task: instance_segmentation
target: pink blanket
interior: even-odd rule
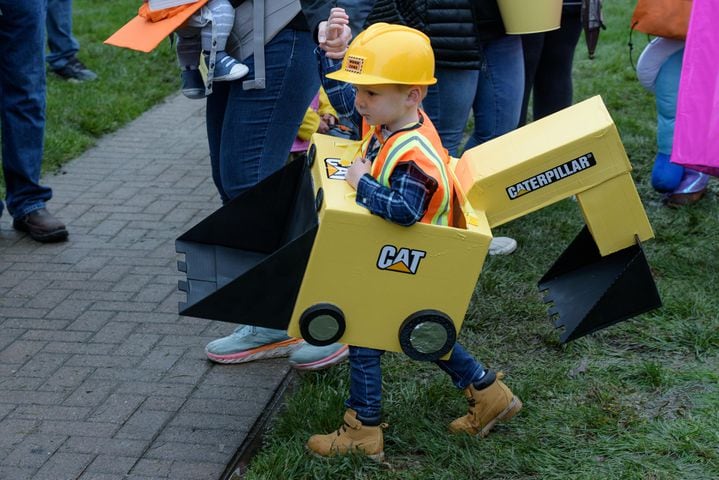
[[[719,177],[719,27],[719,0],[694,0],[690,19],[681,75],[677,105],[676,123],[671,161],[684,166]]]

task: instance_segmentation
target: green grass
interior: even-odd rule
[[[559,343],[535,283],[583,226],[576,202],[566,200],[497,228],[495,234],[515,237],[521,247],[511,256],[487,259],[461,334],[461,341],[482,361],[507,373],[507,383],[524,401],[524,410],[508,424],[500,426],[484,439],[448,435],[447,424],[466,409],[463,399],[435,366],[409,361],[405,356],[391,353],[384,356],[384,420],[391,425],[385,433],[387,465],[377,465],[357,457],[318,459],[304,452],[304,443],[311,434],[330,432],[340,425],[348,388],[347,364],[319,373],[304,374],[250,466],[245,479],[453,479],[476,478],[507,479],[719,479],[719,314],[717,242],[719,235],[719,200],[715,181],[706,197],[696,205],[675,210],[664,207],[649,183],[655,144],[656,121],[653,97],[640,87],[628,58],[628,27],[633,1],[604,2],[608,30],[602,32],[595,60],[588,60],[582,38],[575,54],[575,102],[600,93],[616,123],[634,168],[633,175],[657,237],[644,245],[664,303],[662,308],[563,346]],[[635,32],[635,61],[648,38]]]
[[[149,54],[123,49],[103,44],[106,39],[137,13],[140,0],[75,0],[73,4],[74,14],[74,33],[80,43],[79,58],[100,76],[97,81],[78,84],[69,83],[49,72],[47,76],[47,117],[43,171],[55,171],[64,163],[80,154],[95,143],[98,138],[117,129],[132,120],[179,88],[179,75],[168,40]]]

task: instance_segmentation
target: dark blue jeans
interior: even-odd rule
[[[2,164],[6,187],[6,200],[9,213],[18,219],[44,206],[53,194],[50,189],[39,184],[43,154],[45,119],[45,81],[44,49],[45,33],[44,23],[45,13],[45,0],[0,0],[0,97],[0,123],[2,131]],[[0,214],[4,207],[0,201]]]
[[[498,39],[482,43],[484,58],[481,70],[469,70],[442,68],[437,68],[435,73],[438,83],[429,87],[428,94],[423,103],[424,108],[437,129],[443,144],[454,157],[461,153],[460,148],[470,110],[474,111],[474,129],[467,143],[465,150],[515,129],[518,125],[524,82],[524,67],[520,37],[507,35]]]
[[[382,377],[380,359],[384,351],[375,349],[350,346],[349,351],[350,377],[350,397],[344,404],[357,412],[358,418],[366,424],[377,424],[381,419]],[[448,374],[456,387],[462,390],[481,378],[484,371],[484,366],[472,357],[460,344],[456,343],[449,359],[436,361],[435,364]]]
[[[79,49],[79,44],[72,33],[72,0],[47,0],[47,18],[46,23],[49,51],[46,60],[50,68],[54,70],[60,69],[66,65],[70,59],[76,55]]]
[[[319,88],[317,60],[313,52],[315,46],[310,32],[300,31],[284,28],[265,46],[266,78],[266,89],[242,90],[242,80],[227,82],[214,82],[213,93],[207,98],[207,130],[213,179],[224,204],[283,166],[287,159],[291,147],[307,108]],[[250,68],[246,79],[254,77],[254,56],[242,61]]]

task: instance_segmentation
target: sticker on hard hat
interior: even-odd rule
[[[588,169],[596,165],[596,160],[591,152],[571,160],[538,174],[505,188],[510,200],[516,199],[524,195]]]
[[[390,245],[385,245],[381,248],[377,262],[377,267],[381,270],[385,270],[411,274],[416,274],[421,261],[426,255],[426,251],[417,250],[406,248],[400,248]]]
[[[337,180],[345,180],[347,171],[347,167],[341,164],[341,159],[337,158],[326,158],[325,161],[327,175],[328,179]]]
[[[347,61],[345,66],[345,70],[351,73],[362,74],[363,66],[364,62],[364,58],[351,55],[347,57]]]

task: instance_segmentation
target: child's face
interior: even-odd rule
[[[417,106],[412,99],[407,87],[395,85],[355,85],[356,92],[355,106],[357,110],[370,125],[384,125],[392,131],[396,130],[406,125],[405,120],[409,112],[416,111]]]

